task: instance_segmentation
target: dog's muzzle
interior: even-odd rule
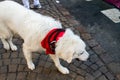
[[[82,52],[81,55],[78,56],[80,57],[75,59],[79,61],[81,60],[82,61],[87,61],[89,57],[89,54],[85,51],[86,52]]]

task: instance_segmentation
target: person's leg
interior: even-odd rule
[[[39,0],[34,0],[33,6],[30,7],[32,8],[41,8],[42,7]]]
[[[29,4],[29,0],[22,0],[24,7],[25,7],[29,9],[30,8]]]
[[[34,0],[34,5],[36,5],[40,4],[39,0]]]

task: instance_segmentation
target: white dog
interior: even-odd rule
[[[27,61],[28,68],[32,70],[35,69],[35,66],[32,61],[32,55],[31,53],[36,51],[39,52],[43,50],[45,50],[47,54],[51,55],[50,56],[53,60],[55,64],[55,65],[61,73],[66,74],[70,73],[69,72],[69,70],[61,65],[59,61],[59,57],[60,58],[68,62],[69,64],[73,59],[77,58],[83,61],[85,61],[88,59],[89,55],[86,51],[85,48],[86,46],[84,42],[76,35],[69,29],[63,30],[60,22],[50,17],[39,14],[31,10],[29,10],[25,8],[19,4],[13,1],[2,1],[4,2],[0,2],[0,36],[1,40],[3,43],[4,48],[8,50],[10,49],[14,51],[18,49],[17,48],[12,42],[12,40],[13,34],[17,34],[21,36],[21,37],[24,41],[23,46],[23,50],[25,58]]]

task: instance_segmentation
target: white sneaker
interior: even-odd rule
[[[60,3],[60,1],[58,0],[56,0],[56,3]]]
[[[33,5],[33,4],[29,7],[32,9],[39,9],[43,7],[39,4],[37,5]]]

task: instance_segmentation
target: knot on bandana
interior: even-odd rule
[[[55,54],[55,45],[58,40],[64,35],[65,31],[64,29],[59,29],[55,28],[55,29],[50,30],[45,37],[41,42],[42,47],[45,49],[46,49],[46,54]]]

